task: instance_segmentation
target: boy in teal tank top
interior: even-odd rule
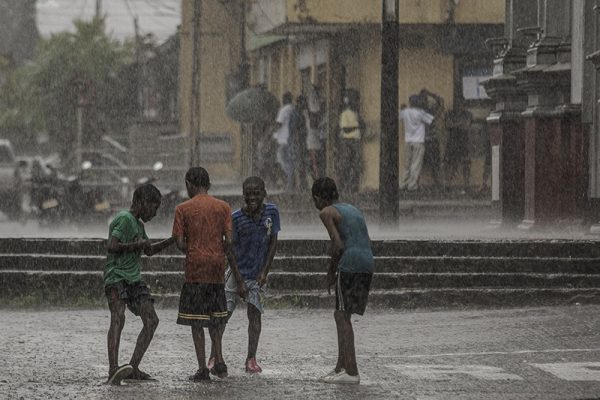
[[[329,234],[332,244],[332,250],[327,279],[328,292],[334,285],[336,290],[336,309],[334,314],[338,335],[338,357],[335,369],[320,380],[326,383],[361,383],[356,362],[353,327],[351,321],[351,314],[363,315],[367,304],[374,263],[370,240],[367,227],[362,213],[355,207],[349,204],[339,202],[338,190],[334,181],[330,178],[324,177],[315,181],[312,188],[313,203],[320,212],[320,217]]]
[[[144,228],[144,222],[150,221],[156,214],[161,202],[161,195],[159,190],[150,183],[139,187],[134,191],[132,204],[129,210],[120,211],[110,223],[104,277],[105,291],[111,316],[110,326],[107,337],[109,365],[108,384],[119,384],[122,379],[149,380],[151,376],[139,369],[140,362],[151,341],[159,321],[148,288],[141,279],[141,254],[142,250],[147,256],[154,255],[175,242],[173,237],[154,244],[150,242]],[[126,306],[137,316],[140,316],[143,322],[143,328],[138,337],[130,363],[118,366],[118,356],[121,332],[124,326]]]

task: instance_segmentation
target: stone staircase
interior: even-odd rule
[[[372,242],[376,261],[370,301],[371,306],[396,308],[485,307],[553,305],[581,302],[600,302],[600,242],[592,240],[382,240]],[[39,305],[43,306],[104,305],[102,274],[105,257],[104,240],[100,239],[0,239],[0,304],[5,306]],[[328,295],[325,286],[325,273],[328,263],[328,240],[280,240],[269,282],[269,307],[333,307],[334,297]],[[183,282],[183,256],[172,247],[164,253],[144,259],[142,275],[162,307],[177,306],[179,290]]]

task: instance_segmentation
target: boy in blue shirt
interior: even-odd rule
[[[246,372],[253,373],[259,373],[263,370],[256,361],[256,355],[261,329],[261,316],[263,312],[262,297],[267,281],[267,277],[275,254],[280,223],[278,208],[272,203],[263,204],[266,193],[264,181],[259,177],[254,176],[246,179],[243,184],[243,195],[246,206],[232,213],[234,252],[239,271],[245,281],[247,289],[246,298],[249,324],[248,329],[248,351],[245,366]],[[236,289],[236,282],[229,269],[226,274],[226,282],[225,286],[228,312],[232,314],[239,299]],[[214,362],[214,354],[212,354],[208,364]]]
[[[330,237],[332,245],[330,263],[327,276],[327,282],[328,292],[334,285],[336,290],[336,309],[334,313],[338,336],[338,357],[335,369],[320,380],[325,383],[361,383],[356,362],[353,328],[351,322],[351,314],[363,315],[366,308],[373,270],[374,263],[370,239],[364,218],[360,210],[349,204],[339,202],[338,190],[334,181],[330,177],[318,178],[313,184],[312,189],[313,200],[316,207],[320,212],[320,217]]]

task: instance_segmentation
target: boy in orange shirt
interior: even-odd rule
[[[209,371],[206,365],[204,327],[208,328],[209,333],[216,357],[214,366],[210,369],[210,373],[222,378],[227,376],[227,368],[222,355],[222,337],[228,316],[225,292],[224,274],[227,260],[237,283],[238,294],[245,299],[246,285],[237,267],[232,248],[232,231],[231,208],[227,203],[208,195],[210,179],[207,171],[201,167],[192,167],[186,172],[185,181],[189,199],[176,207],[173,228],[173,236],[179,249],[186,254],[185,275],[185,283],[181,292],[177,324],[191,326],[193,339],[199,366],[198,371],[190,379],[194,381],[203,381],[210,380]]]

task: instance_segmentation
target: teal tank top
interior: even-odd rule
[[[332,204],[342,216],[341,222],[337,227],[344,245],[344,250],[338,265],[338,270],[343,272],[360,273],[373,273],[374,262],[371,245],[365,220],[360,210],[349,204],[343,203]]]

